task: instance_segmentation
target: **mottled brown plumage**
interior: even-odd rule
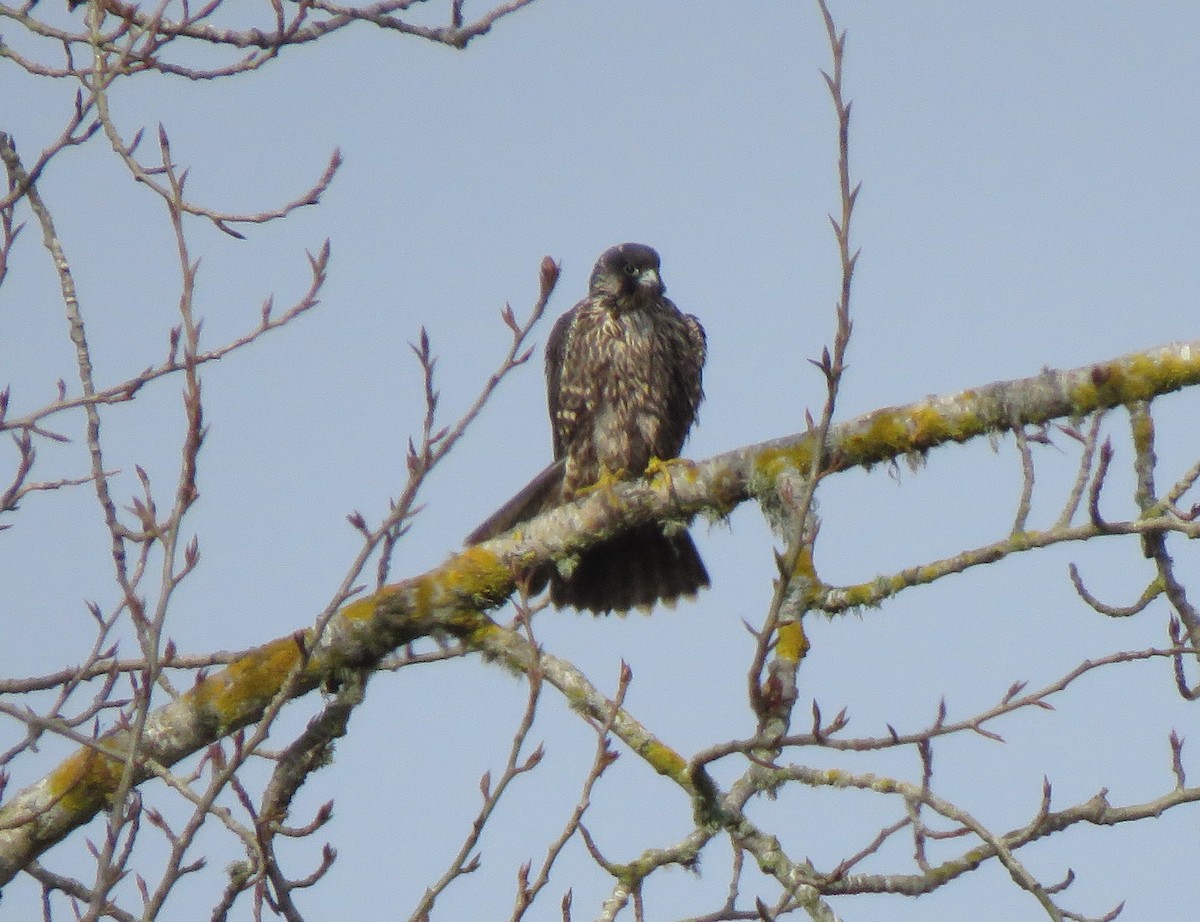
[[[706,353],[705,332],[694,316],[682,314],[664,294],[658,254],[648,246],[627,242],[604,251],[592,271],[588,296],[557,320],[546,347],[546,375],[555,462],[466,539],[471,544],[493,536],[546,509],[570,500],[606,475],[641,476],[652,458],[677,458],[695,418],[702,398],[702,369]],[[548,572],[553,604],[602,613],[649,606],[694,594],[710,580],[689,534],[680,528],[667,533],[655,522],[628,530],[585,551],[567,576],[552,567]],[[535,590],[544,584],[547,572],[532,575]]]

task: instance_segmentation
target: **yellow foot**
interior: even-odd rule
[[[693,462],[682,458],[666,459],[652,457],[646,467],[645,475],[651,481],[651,485],[657,487],[660,477],[669,491],[673,492],[675,478],[682,472],[686,480],[693,473],[695,466]]]
[[[616,471],[612,471],[604,470],[597,481],[575,493],[576,497],[584,496],[597,491],[609,488],[627,477],[627,471],[621,469]]]

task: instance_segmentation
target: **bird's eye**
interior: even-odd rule
[[[626,264],[624,267],[624,271],[626,275],[632,276],[636,276],[638,274],[638,270],[636,266],[632,264]]]

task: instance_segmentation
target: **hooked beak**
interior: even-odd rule
[[[657,270],[653,268],[648,268],[641,271],[638,275],[638,283],[640,287],[649,291],[655,296],[661,295],[665,289]]]

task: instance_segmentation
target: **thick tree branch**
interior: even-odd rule
[[[813,448],[810,435],[801,434],[721,454],[702,463],[675,462],[650,480],[605,485],[572,505],[547,513],[514,532],[457,554],[439,567],[343,607],[317,637],[311,629],[277,639],[249,653],[150,715],[143,730],[137,758],[166,768],[240,728],[256,722],[281,694],[301,696],[349,668],[371,667],[403,644],[427,636],[454,636],[522,671],[538,663],[545,680],[565,693],[595,720],[609,720],[608,702],[572,665],[536,651],[518,632],[500,627],[481,612],[501,604],[514,589],[510,569],[574,553],[634,523],[701,512],[724,514],[748,497],[773,494],[774,479],[786,472],[807,471]],[[837,469],[878,462],[1022,425],[1039,425],[1055,418],[1078,418],[1099,409],[1145,400],[1200,382],[1200,340],[1166,346],[1065,372],[1052,372],[878,411],[830,428],[825,453]],[[0,884],[104,808],[121,781],[129,751],[130,729],[119,726],[74,754],[43,779],[17,794],[0,811]],[[702,800],[706,793],[681,756],[623,711],[613,719],[612,732],[662,773]],[[1188,534],[1200,533],[1200,522],[1166,520],[1132,523],[1133,530],[1173,528]],[[132,774],[139,784],[152,773],[140,763]]]

